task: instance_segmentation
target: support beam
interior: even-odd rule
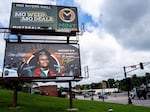
[[[69,41],[70,37],[68,35],[67,38],[67,44],[71,43]]]
[[[16,81],[15,80],[13,88],[14,92],[13,99],[13,107],[16,107],[17,105],[17,94],[18,82]]]
[[[18,42],[21,43],[21,34],[16,35],[18,36]]]
[[[72,95],[72,85],[70,80],[69,83],[69,97],[70,95],[69,102],[69,109],[66,110],[69,111],[78,111],[78,109],[77,108],[73,108],[73,104]]]
[[[69,82],[69,97],[70,95],[69,103],[69,107],[70,109],[73,108],[72,95],[72,85],[70,80]]]

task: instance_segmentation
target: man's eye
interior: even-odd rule
[[[49,59],[42,59],[43,61],[46,60],[47,61]]]

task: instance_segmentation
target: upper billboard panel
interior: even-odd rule
[[[81,72],[80,68],[81,68],[80,64],[79,47],[76,43],[76,45],[64,44],[41,44],[35,43],[37,44],[27,43],[7,43],[7,47],[6,49],[4,66],[3,77],[11,77],[32,78],[40,78],[38,79],[45,78],[49,78],[64,77],[63,79],[65,79],[65,77],[80,77],[81,76],[80,72]]]
[[[12,3],[12,8],[10,20],[10,24],[9,28],[10,28],[12,33],[14,33],[18,34],[18,33],[22,34],[26,34],[30,35],[30,33],[35,34],[44,34],[61,35],[66,34],[66,32],[71,34],[79,31],[78,27],[78,23],[77,8],[75,7],[70,7],[58,6],[48,5],[32,4],[14,3]],[[40,32],[36,32],[38,31],[42,31]],[[41,32],[43,31],[44,29],[44,32]],[[30,31],[32,32],[27,32]]]

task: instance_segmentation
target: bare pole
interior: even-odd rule
[[[13,107],[16,107],[17,105],[17,94],[18,82],[16,81],[14,81],[13,92],[14,90],[13,99]]]
[[[129,87],[128,84],[129,86],[127,79],[126,67],[124,65],[123,70],[124,68],[124,74],[126,82],[127,87],[126,85],[127,88],[128,96],[128,104],[132,104],[132,101],[130,97]]]
[[[69,83],[69,97],[70,95],[69,102],[69,106],[71,110],[73,108],[72,95],[72,85],[70,80]]]

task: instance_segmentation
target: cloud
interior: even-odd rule
[[[91,16],[93,21],[88,21],[93,23],[90,24],[98,23],[96,24],[100,25],[97,27],[105,29],[106,32],[114,36],[121,45],[122,43],[122,46],[132,50],[148,50],[150,49],[150,45],[149,43],[150,39],[148,37],[150,34],[150,24],[149,20],[150,16],[149,14],[150,6],[149,8],[150,1],[148,0],[143,1],[139,0],[127,0],[123,1],[117,0],[97,0],[99,1],[93,0],[75,0],[75,3],[79,5],[79,7],[81,10],[79,14],[84,12],[85,13]]]
[[[94,29],[90,32],[85,32],[81,38],[80,36],[80,40],[81,56],[81,60],[83,68],[85,67],[83,66],[89,66],[90,78],[91,82],[93,80],[100,80],[105,79],[111,76],[109,75],[111,74],[116,74],[116,72],[120,72],[120,69],[118,69],[120,66],[122,48],[121,47],[117,42],[114,37],[108,34],[103,30],[100,30],[96,28],[95,29],[93,28]],[[83,74],[84,76],[84,73]]]
[[[74,0],[76,4],[78,4],[81,9],[81,11],[91,16],[93,20],[94,21],[99,22],[101,15],[102,11],[101,13],[101,5],[103,4],[103,0]]]
[[[90,32],[88,30],[84,32],[84,33],[80,38],[79,42],[80,44],[82,69],[83,68],[86,66],[90,67],[89,68],[89,79],[84,80],[84,78],[80,83],[96,82],[94,81],[98,82],[102,80],[106,80],[110,78],[120,79],[124,78],[124,74],[123,67],[126,66],[130,66],[135,64],[139,64],[139,62],[149,62],[150,51],[146,51],[136,50],[134,51],[130,49],[126,49],[126,48],[122,46],[122,44],[118,42],[117,38],[110,34],[104,29],[98,27],[88,26],[90,29],[91,27]],[[136,70],[138,71],[133,72],[133,74],[135,73],[138,75],[142,75],[146,74],[144,72],[140,72],[140,70]],[[82,75],[84,76],[84,70]]]
[[[117,0],[104,0],[98,1],[94,0],[90,1],[81,0],[74,0],[79,6],[80,11],[79,15],[85,13],[90,17],[91,15],[92,21],[86,21],[85,26],[86,31],[85,31],[84,35],[80,37],[81,54],[81,58],[82,66],[89,65],[90,78],[87,80],[83,80],[83,82],[98,81],[103,79],[107,79],[110,77],[119,78],[123,78],[124,76],[123,70],[123,66],[127,66],[140,63],[138,62],[149,62],[149,58],[150,54],[149,50],[150,48],[150,42],[149,38],[150,28],[149,18],[150,18],[149,14],[150,6],[149,8],[150,1],[146,0],[147,1],[135,0],[127,0],[123,1]],[[140,75],[145,73],[142,73],[138,70],[132,73]],[[97,22],[97,26],[93,25]]]
[[[149,14],[150,6],[149,8],[150,1],[146,0],[147,1],[135,0],[127,0],[123,1],[117,0],[113,1],[109,0],[106,0],[102,7],[103,11],[103,26],[107,32],[113,35],[115,35],[114,36],[123,46],[129,48],[127,49],[142,50],[148,50],[150,49],[149,38],[147,38],[150,33],[149,31],[150,29],[149,16],[150,18]]]

